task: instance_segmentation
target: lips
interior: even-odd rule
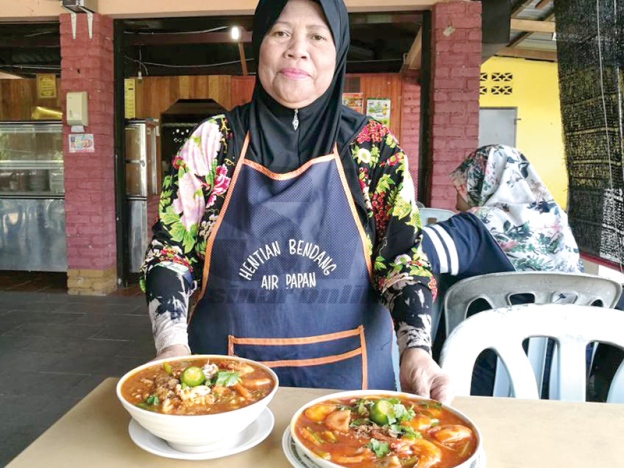
[[[295,68],[285,68],[281,70],[280,69],[280,73],[285,77],[294,80],[308,78],[309,74],[303,70]]]

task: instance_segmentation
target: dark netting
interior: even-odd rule
[[[569,180],[569,215],[570,223],[579,246],[583,252],[620,265],[624,264],[624,183],[623,179],[624,157],[624,73],[624,0],[557,0],[555,4],[561,105]]]

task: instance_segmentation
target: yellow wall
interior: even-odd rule
[[[493,95],[489,92],[480,98],[480,107],[516,107],[518,111],[516,146],[530,161],[560,206],[567,207],[567,186],[568,182],[566,169],[560,108],[557,63],[510,58],[493,57],[481,66],[482,73],[509,72],[513,74],[513,91],[511,95]],[[484,85],[501,84],[505,83],[492,83],[491,79]]]

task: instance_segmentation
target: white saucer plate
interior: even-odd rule
[[[290,427],[287,427],[282,438],[282,446],[285,456],[294,468],[319,468],[319,465],[317,464],[305,454],[298,450],[296,445],[290,434]],[[484,450],[481,448],[481,452],[473,464],[470,468],[486,468],[486,458]]]
[[[300,452],[297,448],[294,441],[291,436],[290,431],[290,427],[287,427],[282,438],[282,447],[286,457],[293,467],[298,468],[318,468],[318,465],[311,460],[308,456]]]
[[[223,445],[216,449],[207,452],[193,453],[182,452],[174,449],[164,440],[152,434],[144,428],[133,419],[130,422],[128,429],[130,437],[137,446],[148,452],[161,457],[184,460],[204,460],[220,458],[236,454],[249,449],[257,445],[267,438],[271,432],[274,426],[274,417],[271,411],[267,407],[252,424],[239,434],[230,439],[223,442]]]

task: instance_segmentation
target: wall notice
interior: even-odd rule
[[[69,134],[69,153],[94,153],[94,138],[93,134],[84,134],[81,133],[77,134]]]
[[[37,90],[37,94],[39,99],[51,99],[56,98],[57,94],[56,85],[56,75],[52,74],[37,74],[36,77]]]
[[[367,99],[367,110],[366,115],[371,117],[381,122],[386,126],[390,126],[390,119],[391,99]]]
[[[126,78],[124,81],[124,113],[126,119],[134,119],[136,116],[136,80],[133,78]]]
[[[364,114],[364,97],[363,93],[357,92],[359,93],[343,93],[342,98],[343,105],[344,105],[360,113]]]

